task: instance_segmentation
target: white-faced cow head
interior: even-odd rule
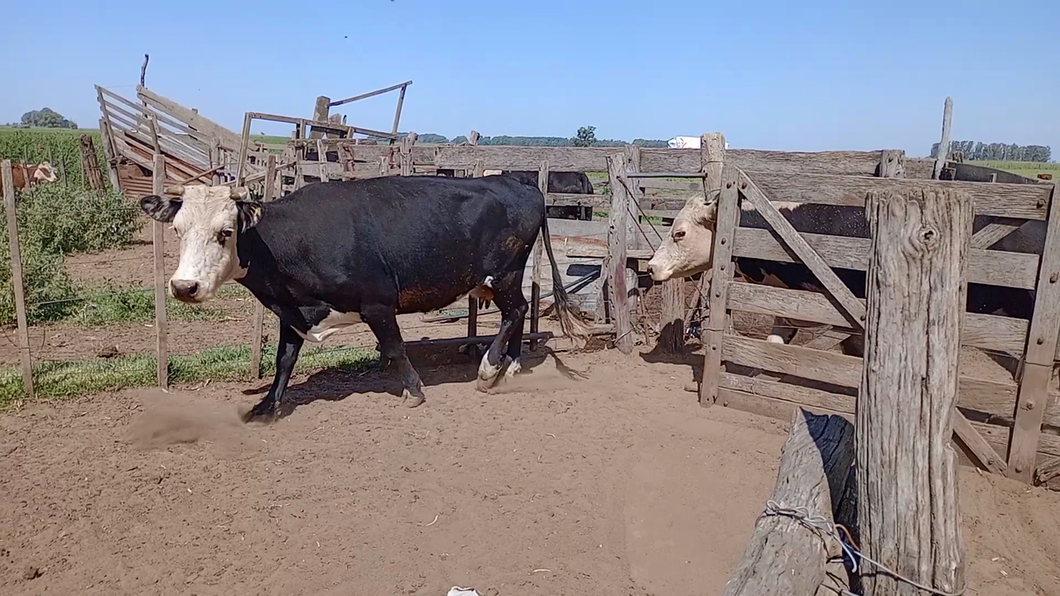
[[[45,182],[54,183],[57,179],[52,166],[49,162],[42,162],[33,168],[32,180],[36,183],[41,183]]]
[[[669,236],[664,239],[648,263],[648,271],[654,281],[661,282],[674,278],[683,278],[710,269],[712,261],[713,237],[717,215],[717,201],[706,202],[703,197],[694,197],[688,200],[675,219]]]
[[[247,189],[222,186],[195,185],[166,188],[167,193],[181,196],[172,198],[149,195],[140,199],[141,209],[151,218],[164,223],[171,223],[181,243],[179,264],[169,283],[171,293],[176,299],[189,303],[201,303],[212,297],[225,282],[241,277],[246,273],[240,267],[237,249],[239,235],[257,224],[263,213],[261,203],[243,199],[247,194]]]

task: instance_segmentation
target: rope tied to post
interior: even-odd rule
[[[921,584],[899,574],[885,565],[866,556],[862,553],[854,541],[848,529],[841,524],[833,523],[823,516],[811,514],[807,507],[789,507],[769,499],[761,517],[776,516],[787,517],[792,519],[818,536],[824,541],[827,537],[837,541],[846,557],[850,561],[853,573],[857,573],[859,561],[867,562],[881,571],[895,579],[937,596],[961,596],[965,590],[965,586],[956,592],[948,592],[935,589]],[[843,596],[861,596],[852,592],[842,590]]]

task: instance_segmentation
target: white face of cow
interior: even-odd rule
[[[179,264],[169,283],[171,294],[179,300],[189,303],[200,303],[210,299],[225,282],[241,277],[245,272],[240,268],[237,252],[238,235],[256,225],[263,212],[262,206],[255,201],[233,200],[245,195],[245,189],[233,189],[227,186],[194,185],[182,187],[181,198],[173,199],[152,195],[143,197],[140,202],[142,210],[153,219],[166,223],[171,222],[181,244]]]
[[[682,278],[710,269],[712,260],[713,236],[717,212],[716,201],[706,204],[701,197],[694,197],[687,202],[675,219],[669,236],[665,238],[648,263],[648,271],[654,281],[661,282],[674,278]]]
[[[52,183],[56,182],[57,178],[54,172],[52,165],[48,162],[43,162],[37,166],[33,174],[33,180],[37,183],[47,182]]]

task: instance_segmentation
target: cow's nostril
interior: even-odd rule
[[[197,282],[193,282],[187,286],[187,295],[194,297],[197,293],[199,288],[199,284]]]

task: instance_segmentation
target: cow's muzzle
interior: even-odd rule
[[[170,287],[173,297],[180,301],[188,303],[196,302],[200,287],[198,282],[190,280],[178,280],[174,279],[170,281]]]

